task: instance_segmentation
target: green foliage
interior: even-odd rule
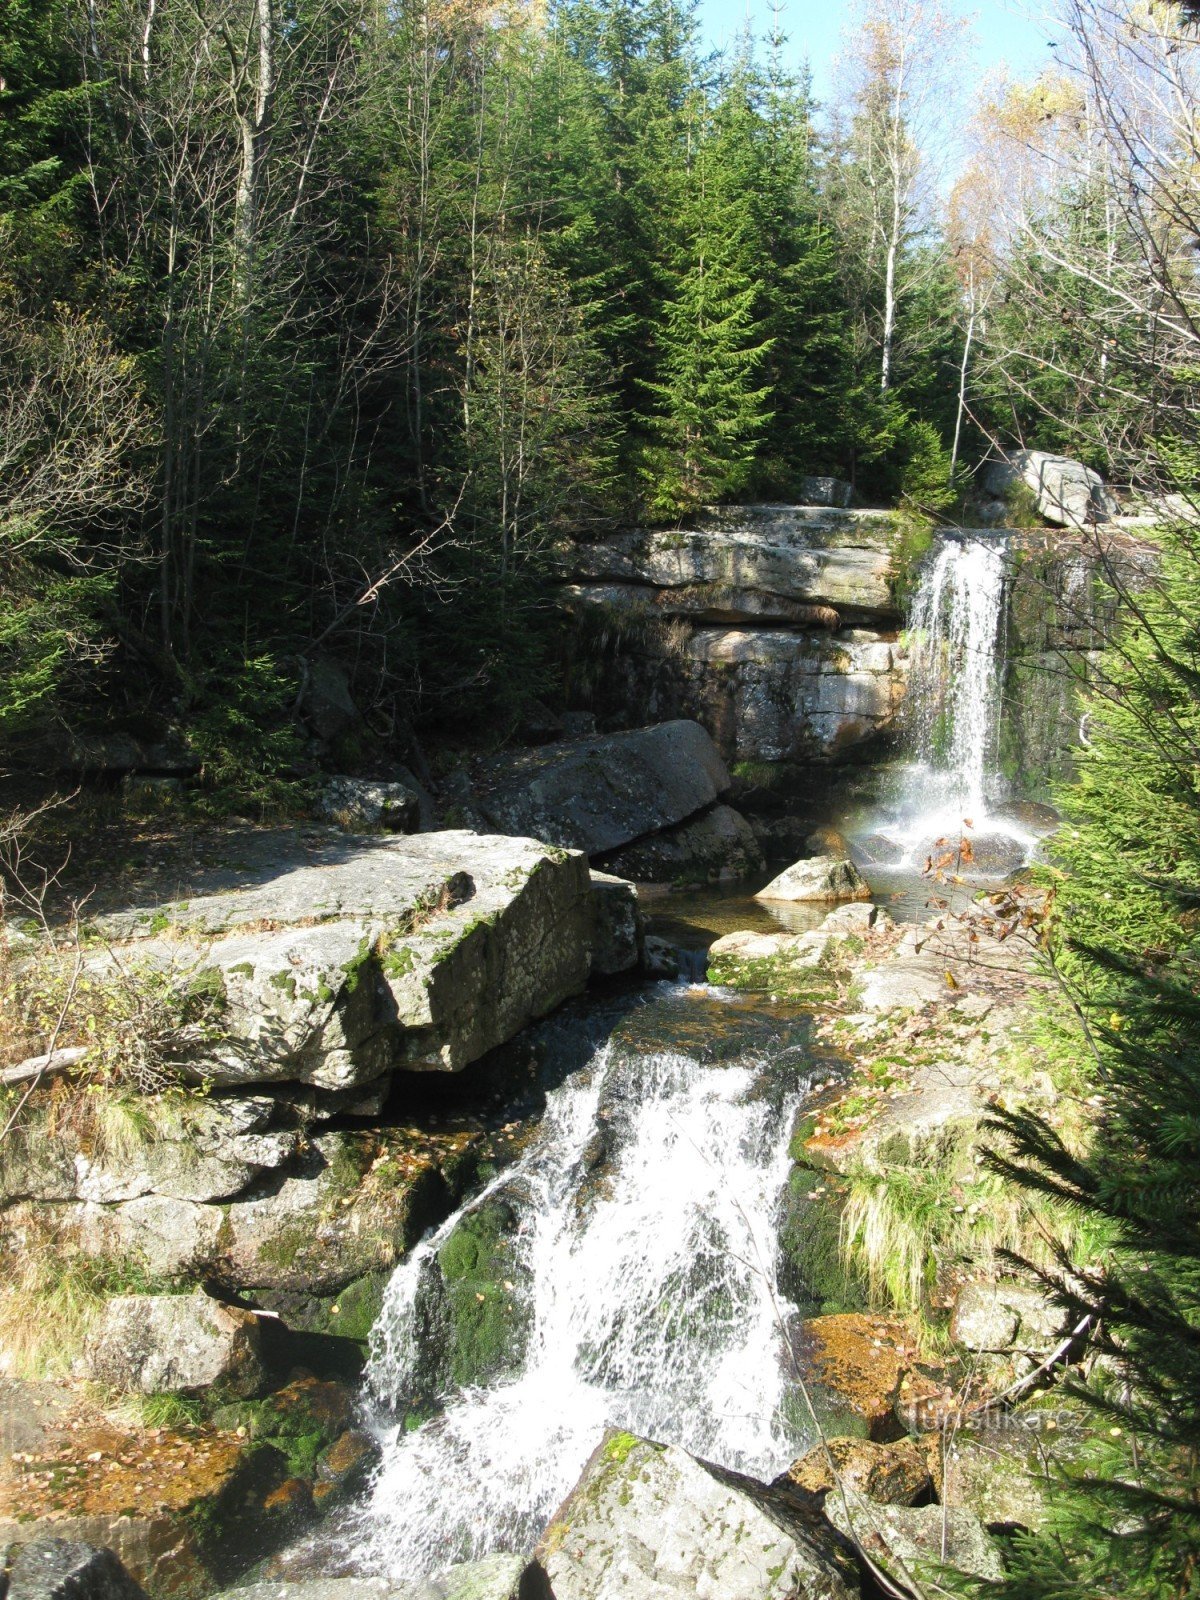
[[[1164,536],[1158,580],[1125,597],[1130,615],[1089,706],[1089,746],[1080,759],[1078,781],[1059,798],[1066,820],[1055,841],[1055,960],[1077,1006],[1083,1031],[1073,1041],[1077,1060],[1090,1076],[1100,1119],[1093,1149],[1082,1156],[1067,1146],[1060,1130],[1026,1111],[996,1118],[1010,1148],[993,1159],[996,1170],[1111,1228],[1114,1238],[1107,1264],[1072,1273],[1065,1258],[1050,1276],[1071,1319],[1093,1318],[1092,1343],[1119,1377],[1110,1389],[1084,1391],[1084,1399],[1112,1425],[1113,1457],[1066,1498],[1052,1535],[1023,1544],[1013,1580],[1002,1592],[1015,1596],[1184,1595],[1200,1560],[1200,1265],[1200,944],[1200,799],[1194,754],[1200,731],[1200,540],[1187,525]]]
[[[263,814],[300,804],[308,794],[308,786],[295,774],[302,755],[302,735],[294,720],[299,675],[282,668],[271,655],[245,659],[229,656],[195,690],[195,702],[188,718],[189,740],[200,762],[200,777],[207,790],[205,802],[218,811],[253,807]]]

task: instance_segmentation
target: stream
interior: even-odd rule
[[[764,905],[745,886],[646,898],[653,928],[681,948],[685,979],[577,1002],[534,1031],[548,1081],[544,1112],[517,1158],[417,1247],[394,1274],[372,1334],[363,1406],[382,1458],[366,1496],[309,1545],[308,1568],[411,1579],[496,1552],[525,1553],[573,1485],[607,1425],[678,1445],[707,1459],[770,1481],[813,1441],[788,1365],[800,1310],[780,1288],[778,1235],[797,1111],[836,1065],[816,1054],[808,1016],[708,988],[702,981],[706,945],[731,928],[802,931],[818,924],[828,907]],[[932,887],[920,867],[941,836],[966,830],[981,842],[959,892],[965,896],[1030,858],[1039,830],[1005,809],[994,780],[1004,581],[1002,541],[948,540],[935,553],[913,605],[913,708],[909,757],[831,815],[882,902],[899,920],[925,917]]]

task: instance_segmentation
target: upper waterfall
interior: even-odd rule
[[[1005,592],[1005,541],[1000,537],[987,540],[946,538],[926,565],[912,604],[908,628],[910,659],[907,720],[913,764],[908,776],[909,808],[927,828],[951,830],[979,822],[994,795],[1003,674],[1003,627]]]

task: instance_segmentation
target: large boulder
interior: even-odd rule
[[[746,878],[762,870],[764,863],[763,853],[751,825],[740,813],[728,805],[718,804],[695,818],[627,846],[606,860],[608,865],[626,877],[641,881],[670,882],[677,885],[693,885],[722,880]]]
[[[477,801],[488,823],[498,831],[531,836],[597,856],[678,823],[711,805],[730,785],[730,777],[707,732],[696,722],[678,720],[614,735],[542,747],[495,759],[481,770]]]
[[[105,916],[98,923],[110,941],[129,941],[121,962],[165,968],[210,1002],[218,1017],[197,1048],[193,1074],[214,1085],[241,1085],[287,1079],[337,1090],[372,1081],[393,1068],[458,1071],[585,986],[595,925],[585,858],[529,839],[449,831],[405,837],[330,837],[284,842],[276,859],[259,860],[238,886],[207,894],[203,878],[187,900]]]
[[[676,1448],[653,1443],[623,1433],[609,1432],[591,1458],[578,1484],[545,1531],[524,1583],[553,1600],[665,1600],[685,1594],[722,1600],[849,1600],[855,1590],[838,1566],[830,1546],[821,1547],[797,1500],[711,1466]]]
[[[109,1300],[87,1355],[91,1377],[116,1389],[146,1394],[171,1393],[194,1397],[206,1394],[243,1397],[256,1393],[264,1379],[258,1318],[253,1313],[216,1301],[200,1290],[187,1295],[125,1295]]]
[[[982,476],[982,487],[986,493],[1002,498],[1017,485],[1022,485],[1033,494],[1038,512],[1048,522],[1072,528],[1086,528],[1098,522],[1106,522],[1119,513],[1119,505],[1096,472],[1079,462],[1066,457],[1035,450],[1017,450],[986,464]]]
[[[852,861],[819,856],[795,863],[780,874],[756,894],[755,898],[763,901],[820,902],[870,901],[871,890]]]

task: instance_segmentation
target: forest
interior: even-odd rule
[[[352,662],[355,692],[385,727],[516,727],[529,696],[561,696],[565,667],[545,583],[559,544],[620,523],[673,520],[707,501],[791,499],[805,474],[844,476],[865,501],[942,512],[960,495],[990,436],[1102,458],[1112,438],[1124,469],[1140,471],[1138,425],[1086,417],[1077,383],[1091,288],[1037,249],[1039,234],[1119,263],[1126,243],[1102,188],[1075,181],[1091,136],[1068,78],[998,88],[948,172],[947,124],[963,111],[964,26],[928,6],[867,9],[851,29],[846,100],[817,108],[781,36],[707,58],[686,5],[569,3],[549,10],[315,5],[78,8],[7,2],[3,23],[4,583],[9,606],[0,645],[0,730],[14,752],[81,707],[161,724],[185,717],[216,789],[237,768],[283,779],[296,766],[283,715],[322,649]]]
[[[1004,1579],[957,1579],[965,1592],[1034,1600],[1200,1595],[1200,831],[1200,21],[1168,0],[1061,0],[1050,67],[1029,82],[981,73],[966,24],[933,0],[866,0],[848,21],[838,95],[819,104],[787,43],[786,22],[719,55],[707,50],[690,0],[0,0],[0,773],[4,870],[15,868],[44,773],[70,773],[79,739],[184,740],[197,816],[275,821],[304,814],[321,771],[365,771],[380,752],[436,776],[580,702],[578,629],[561,602],[562,553],[626,529],[683,529],[703,507],[799,501],[807,478],[844,479],[858,506],[896,508],[914,563],[936,528],[973,527],[981,462],[1004,449],[1043,450],[1082,461],[1144,509],[1154,556],[1133,585],[1100,525],[1082,531],[1117,608],[1078,710],[1082,752],[1053,797],[1064,819],[1037,871],[1043,897],[1024,920],[1065,1009],[1043,1020],[1040,1050],[1090,1119],[1082,1143],[1037,1110],[995,1109],[990,1170],[1098,1228],[1105,1244],[1085,1265],[1059,1242],[1020,1268],[1058,1298],[1093,1362],[1067,1385],[1105,1423],[1105,1450],[1064,1483],[1050,1522],[1014,1539]],[[319,751],[296,713],[328,660],[343,674],[362,719]],[[24,1024],[14,1053],[56,1048],[67,1009]],[[27,978],[16,972],[2,992],[15,1008]],[[1008,509],[1015,527],[1035,516],[1018,495]]]

